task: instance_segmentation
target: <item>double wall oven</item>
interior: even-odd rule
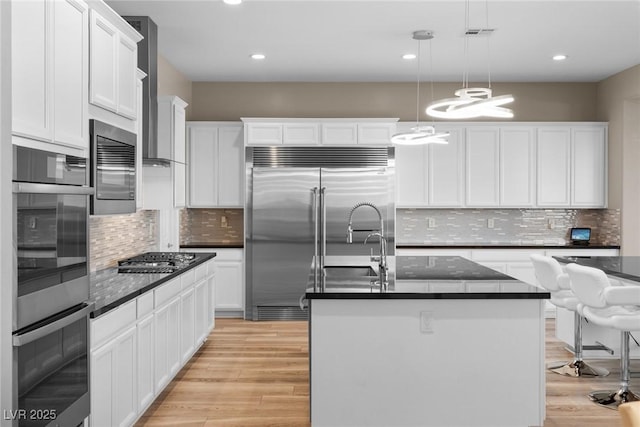
[[[80,425],[89,414],[89,314],[92,308],[85,303],[89,296],[89,197],[93,191],[89,184],[89,166],[86,158],[14,146],[13,161],[14,252],[17,256],[17,274],[14,280],[13,340],[14,400],[11,413],[15,426]]]

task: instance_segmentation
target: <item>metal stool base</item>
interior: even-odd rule
[[[618,406],[623,403],[640,400],[639,396],[628,390],[621,390],[623,389],[615,391],[607,390],[593,392],[588,395],[591,401],[599,405],[613,410],[617,410]]]
[[[583,377],[603,377],[609,375],[609,371],[603,368],[594,367],[589,365],[583,361],[575,360],[571,362],[553,364],[546,368],[557,374],[576,378]]]

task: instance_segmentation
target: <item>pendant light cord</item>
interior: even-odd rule
[[[487,35],[486,41],[487,53],[487,61],[488,83],[488,88],[491,89],[491,66],[490,43],[490,35]],[[489,24],[489,11],[488,0],[485,0],[485,27],[487,30],[490,29]]]
[[[464,39],[464,60],[463,75],[462,88],[468,88],[469,68],[468,40],[469,20],[469,10],[470,6],[469,4],[469,0],[465,0],[465,21],[464,26],[465,30]]]
[[[421,40],[417,38],[417,45],[418,55],[417,53],[418,61],[417,79],[416,102],[416,128],[420,127],[419,126],[419,113],[420,91],[420,86],[421,64]]]

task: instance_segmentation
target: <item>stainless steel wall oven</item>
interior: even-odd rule
[[[87,158],[15,146],[13,150],[13,205],[14,227],[13,240],[17,271],[14,281],[13,333],[14,407],[10,413],[15,426],[76,425],[89,415],[88,382],[88,316],[91,309],[85,303],[89,296],[89,198],[93,191],[89,185],[89,171]]]

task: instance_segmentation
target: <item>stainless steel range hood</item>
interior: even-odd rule
[[[122,16],[126,21],[144,37],[138,44],[138,67],[148,75],[143,81],[143,119],[143,164],[146,166],[159,166],[166,167],[170,166],[171,159],[158,158],[158,130],[157,79],[158,66],[157,61],[158,39],[158,29],[156,24],[147,16]]]

